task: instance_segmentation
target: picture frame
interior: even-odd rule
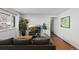
[[[61,27],[66,28],[70,28],[70,16],[65,16],[67,17],[62,17],[61,20]]]

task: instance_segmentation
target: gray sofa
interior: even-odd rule
[[[0,43],[0,50],[55,50],[56,48],[56,46],[50,43],[50,38],[48,36],[44,37],[41,36],[41,37],[32,38],[32,42],[31,40],[30,44],[17,44],[17,41],[15,39],[11,38],[12,39],[1,40]],[[15,43],[15,41],[16,41],[16,42]],[[20,41],[20,43],[21,43],[21,42]]]

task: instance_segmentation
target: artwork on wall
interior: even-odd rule
[[[6,13],[0,12],[0,26],[4,26],[2,25],[10,27],[11,25],[12,27],[13,22],[11,21],[15,19],[12,19],[12,15],[10,15]]]
[[[7,16],[3,14],[0,13],[0,22],[7,22]]]
[[[66,28],[70,28],[70,16],[65,16],[67,17],[62,17],[61,20],[61,27]]]

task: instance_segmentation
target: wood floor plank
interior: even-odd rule
[[[76,48],[69,44],[64,41],[55,35],[51,38],[52,44],[56,45],[56,50],[78,50]]]

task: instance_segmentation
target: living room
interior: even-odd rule
[[[0,23],[1,27],[0,25],[1,30],[0,31],[1,31],[0,36],[1,41],[0,44],[3,46],[0,46],[2,50],[4,48],[9,49],[16,49],[15,47],[19,47],[17,49],[27,49],[25,50],[29,49],[27,50],[32,49],[30,50],[34,49],[37,50],[38,48],[38,50],[42,49],[46,50],[44,49],[49,50],[56,50],[56,47],[58,46],[54,45],[51,41],[50,43],[51,37],[51,36],[54,37],[54,35],[59,37],[66,42],[71,45],[77,49],[79,49],[78,39],[79,37],[77,36],[78,34],[78,26],[77,28],[78,22],[78,11],[79,9],[77,8],[0,8],[0,16],[1,14],[0,19],[1,17],[0,21],[1,21]],[[66,18],[70,20],[66,21],[67,22],[66,25],[62,25],[61,27],[62,21],[61,23],[61,18],[65,19],[68,15],[69,18]],[[25,24],[22,24],[22,21],[21,24],[22,25],[21,28],[20,27],[20,20],[27,20],[27,23],[25,27]],[[10,48],[9,48],[6,46],[4,45],[11,45]],[[16,46],[13,45],[12,47],[12,44],[16,44]],[[7,41],[6,39],[11,39]],[[30,45],[30,48],[28,48],[29,46],[27,45]],[[51,20],[54,20],[52,23]],[[25,28],[26,26],[28,28]],[[3,28],[4,26],[4,30]],[[24,27],[24,30],[23,28]],[[25,35],[22,35],[23,34]],[[31,38],[33,39],[30,39]],[[38,46],[35,46],[36,45]]]

